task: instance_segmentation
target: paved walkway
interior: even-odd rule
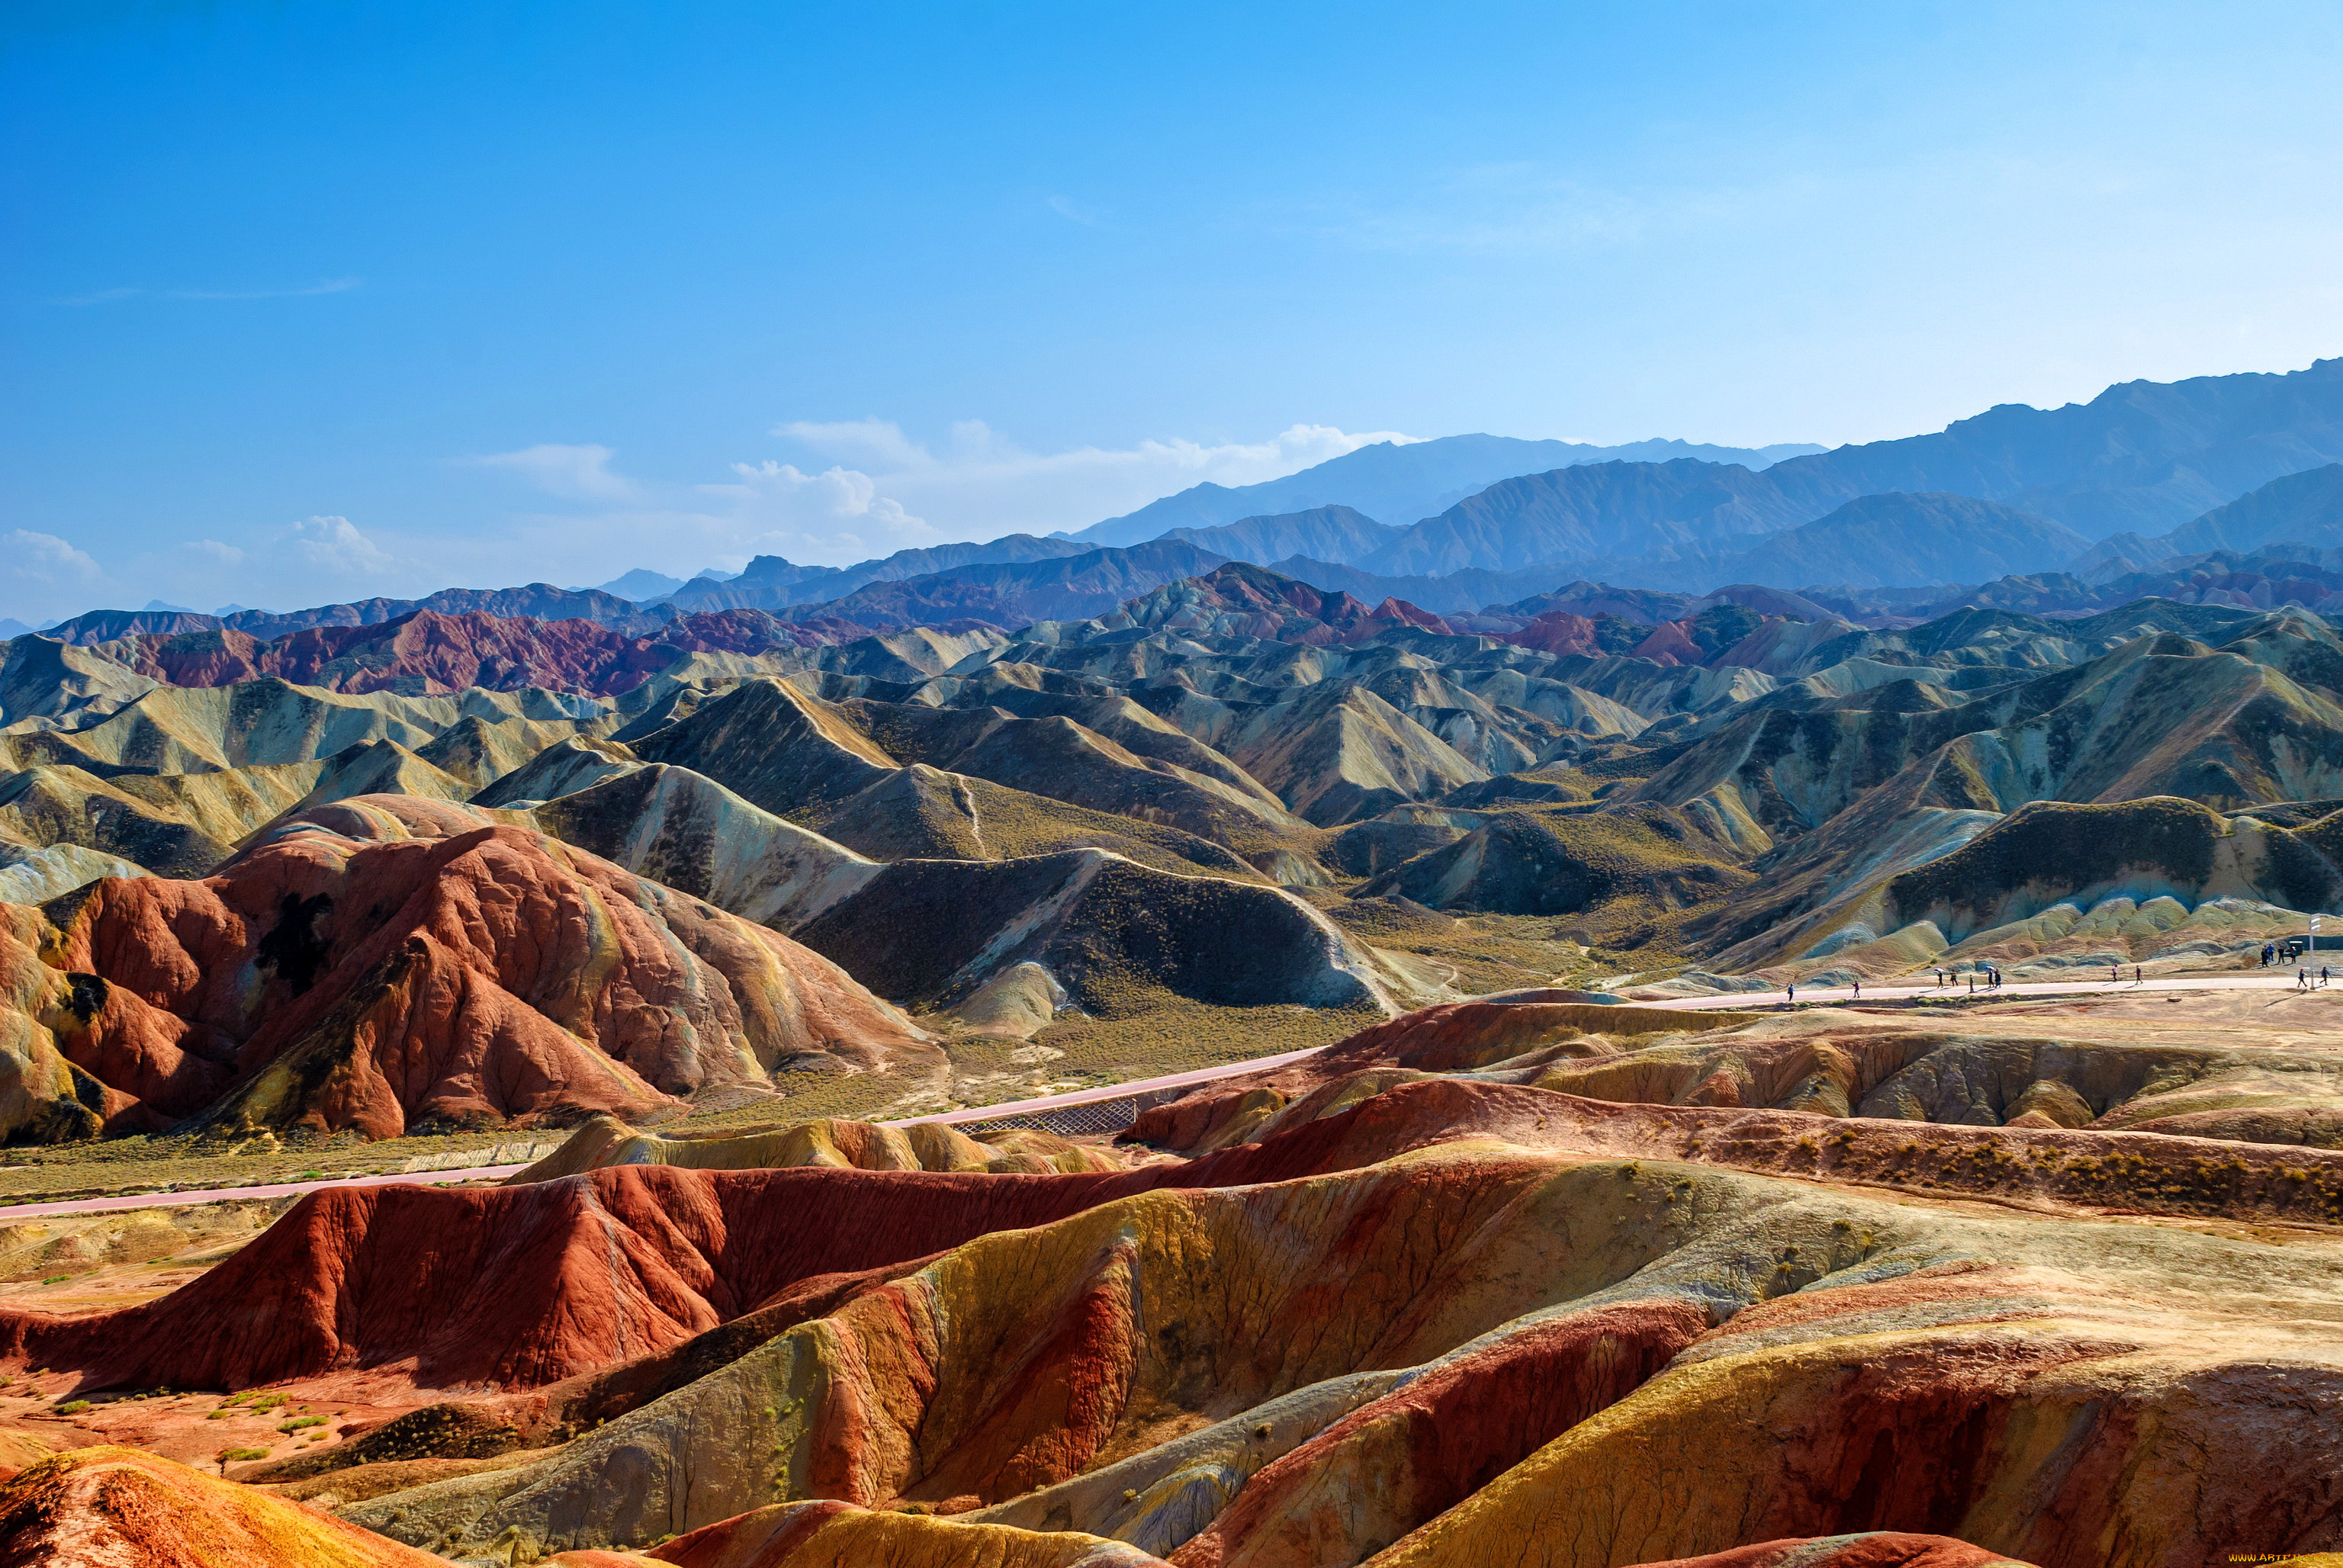
[[[17,1204],[0,1203],[0,1222],[55,1215],[194,1204],[236,1199],[269,1199],[335,1187],[447,1182],[505,1178],[528,1168],[525,1164],[508,1165],[207,1190],[161,1192]],[[887,1122],[890,1126],[980,1122],[1197,1084],[1271,1069],[1313,1053],[1313,1048],[1133,1081]],[[2257,971],[2237,976],[2109,980],[2082,972],[2076,979],[1977,988],[1978,1000],[2063,996],[2099,996],[2147,991],[2260,990],[2300,995],[2290,970],[2282,976]],[[1920,998],[1966,1000],[1972,996],[1965,983],[1958,987],[1906,984],[1865,987],[1859,995],[1847,987],[1801,988],[1795,1000],[1814,1004],[1885,1001]],[[1715,1010],[1787,1003],[1792,1000],[1785,991],[1761,991],[1674,999],[1626,1004],[1674,1010]]]
[[[2118,982],[2084,970],[2074,979],[2006,984],[1998,988],[1977,987],[1973,996],[1977,1000],[2059,996],[2105,996],[2144,992],[2249,990],[2303,995],[2290,969],[2282,976],[2258,970],[2237,976],[2131,980],[2127,972]],[[1796,1002],[1884,1001],[1918,998],[1966,1001],[1972,997],[1963,975],[1960,986],[1896,984],[1863,987],[1859,993],[1848,987],[1797,988]],[[1627,1004],[1679,1010],[1730,1010],[1755,1005],[1784,1004],[1793,1000],[1785,991],[1729,993]]]
[[[270,1199],[337,1187],[360,1187],[403,1183],[432,1183],[506,1178],[528,1168],[526,1162],[503,1165],[206,1190],[189,1190],[14,1204],[0,1202],[0,1222],[57,1215],[168,1206],[184,1206],[235,1199]],[[902,1128],[925,1123],[962,1124],[1124,1098],[1136,1093],[1186,1087],[1243,1072],[1267,1070],[1312,1053],[1300,1050],[1133,1081],[881,1123]]]
[[[335,1187],[358,1187],[458,1181],[505,1176],[528,1167],[524,1165],[507,1165],[202,1190],[180,1191],[0,1205],[0,1223],[45,1216],[204,1203],[226,1200],[266,1200]]]
[[[1312,1054],[1322,1046],[1191,1070],[1186,1072],[1103,1086],[1099,1088],[886,1122],[880,1125],[905,1127],[927,1123],[964,1124],[1121,1099],[1151,1091],[1192,1086],[1245,1072],[1265,1070]]]

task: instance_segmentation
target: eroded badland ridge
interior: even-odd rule
[[[2343,898],[2343,640],[2336,630],[2334,362],[2297,376],[2123,388],[2066,411],[1997,410],[1935,437],[1825,453],[1603,456],[1479,437],[1347,458],[1247,495],[1206,487],[1072,538],[946,547],[841,571],[774,561],[642,601],[546,586],[225,618],[109,611],[0,648],[0,1192],[43,1202],[0,1227],[0,1563],[465,1564],[1298,1568],[1305,1564],[2172,1565],[2343,1550],[2343,1001],[2288,945]],[[1202,1081],[1023,1115],[936,1115],[1207,1068]],[[206,1196],[135,1209],[71,1204],[170,1185]]]

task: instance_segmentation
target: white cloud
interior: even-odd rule
[[[760,464],[733,464],[737,482],[699,486],[702,493],[731,501],[735,524],[759,529],[740,542],[752,553],[867,558],[911,546],[944,542],[943,536],[893,499],[878,494],[875,481],[864,472],[836,467],[814,474],[769,460]]]
[[[891,421],[870,418],[847,422],[793,421],[772,433],[852,467],[846,469],[869,482],[876,498],[893,499],[950,538],[985,538],[1013,531],[1042,533],[1076,529],[1135,509],[1151,500],[1205,481],[1233,487],[1280,477],[1375,442],[1415,439],[1399,432],[1349,432],[1332,426],[1296,424],[1262,441],[1211,443],[1179,437],[1143,439],[1127,447],[1079,447],[1049,453],[1031,452],[976,420],[952,424],[943,443],[933,447],[911,438]]]
[[[1233,486],[1277,477],[1379,440],[1411,437],[1301,423],[1253,442],[1151,437],[1125,446],[1032,451],[975,419],[953,424],[930,441],[913,437],[892,420],[792,421],[775,433],[799,453],[737,463],[701,482],[636,478],[615,470],[615,450],[607,445],[547,443],[454,462],[513,477],[547,498],[482,528],[416,529],[374,523],[371,534],[335,513],[252,532],[241,546],[212,538],[184,539],[102,568],[89,555],[53,534],[0,531],[0,613],[36,623],[106,604],[258,602],[297,608],[373,596],[417,597],[449,586],[603,582],[635,566],[686,574],[713,564],[735,568],[759,553],[839,566],[913,547],[1081,528],[1204,480]]]
[[[518,474],[541,491],[578,504],[512,515],[502,536],[431,540],[431,586],[541,579],[596,583],[639,566],[684,575],[710,565],[737,568],[756,554],[777,554],[801,563],[843,565],[910,547],[1082,528],[1204,480],[1237,486],[1281,477],[1376,441],[1413,439],[1393,432],[1360,433],[1302,423],[1256,442],[1213,442],[1177,437],[1035,453],[975,420],[954,423],[933,443],[913,438],[892,420],[790,421],[773,433],[811,457],[736,462],[728,476],[698,484],[624,477],[611,471],[612,448],[598,445],[546,445],[462,462]],[[397,544],[402,557],[425,555],[420,539]]]
[[[340,578],[377,578],[395,572],[399,563],[364,535],[345,516],[315,516],[292,525],[287,533],[293,557],[313,569]]]
[[[0,615],[37,625],[78,613],[100,600],[112,588],[106,572],[93,557],[59,536],[20,528],[0,532]]]
[[[783,424],[771,431],[825,455],[851,458],[888,469],[900,470],[933,467],[935,459],[926,448],[910,439],[896,423],[873,417],[860,420],[835,422],[795,421]]]
[[[474,465],[509,471],[545,493],[566,498],[629,498],[637,493],[635,484],[608,468],[615,449],[598,444],[541,444],[510,452],[468,458]]]
[[[0,559],[5,559],[11,578],[26,585],[58,588],[79,587],[98,581],[103,575],[95,558],[57,536],[16,528],[0,538]]]

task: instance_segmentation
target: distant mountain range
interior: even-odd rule
[[[2132,532],[2114,534],[2073,564],[2073,569],[2089,576],[2109,578],[2154,567],[2157,563],[2217,550],[2246,551],[2282,540],[2323,548],[2343,545],[2343,464],[2330,464],[2278,478],[2167,534],[2146,539]]]
[[[1503,603],[1545,590],[1571,575],[1558,564],[1542,565],[1507,573],[1471,568],[1443,575],[1387,576],[1304,556],[1297,556],[1266,563],[1278,572],[1327,591],[1347,592],[1372,604],[1388,597],[1402,599],[1443,616],[1467,614],[1487,605]]]
[[[661,600],[687,609],[773,608],[842,598],[870,583],[914,579],[964,567],[1026,563],[1084,555],[1098,548],[1061,538],[1013,534],[991,540],[907,549],[847,568],[797,565],[777,556],[757,556],[740,574],[728,579],[695,578]]]
[[[818,642],[879,629],[970,620],[1012,629],[1036,621],[1092,616],[1125,598],[1235,559],[1373,605],[1389,598],[1469,626],[1477,616],[1580,580],[1694,598],[1731,586],[1800,591],[1876,619],[1999,594],[2042,614],[2082,613],[2150,581],[2187,594],[2306,593],[2325,599],[2306,554],[2343,546],[2343,358],[2297,372],[2121,384],[2086,403],[2048,410],[2006,405],[1932,435],[1831,449],[1785,446],[1745,450],[1660,440],[1614,447],[1473,435],[1364,447],[1285,478],[1246,487],[1199,486],[1071,535],[1022,535],[908,549],[842,568],[760,556],[732,578],[712,568],[688,581],[641,568],[600,588],[450,589],[418,599],[375,599],[295,611],[204,615],[155,600],[143,610],[91,612],[46,633],[76,643],[227,628],[265,640],[310,627],[380,625],[419,612],[589,620],[628,637],[651,637],[680,617],[747,611],[779,618]],[[2243,567],[2237,558],[2276,548],[2298,566]],[[2253,588],[2205,586],[2223,575],[2261,578]],[[0,637],[33,629],[7,621]]]
[[[1931,435],[1847,447],[1779,465],[1770,473],[1785,487],[1819,480],[1845,497],[1892,491],[1948,491],[1996,501],[2058,521],[2094,539],[2122,530],[2169,529],[2281,476],[2343,459],[2343,357],[2289,373],[2202,377],[2168,384],[2137,381],[2114,386],[2088,402],[2046,410],[2004,405]]]
[[[1680,557],[1742,537],[1794,528],[1866,495],[1950,493],[1998,503],[2060,524],[2089,540],[2145,524],[2168,531],[2271,480],[2343,458],[2343,358],[2285,375],[2206,377],[2168,385],[2133,383],[2110,388],[2089,403],[2051,410],[2004,406],[1939,433],[1788,458],[1761,470],[1690,461],[1583,465],[1504,479],[1392,537],[1369,556],[1347,562],[1385,574],[1443,573],[1471,567],[1504,571],[1540,562]]]
[[[2005,405],[1932,435],[1825,450],[1793,444],[1746,450],[1658,440],[1610,447],[1475,435],[1364,447],[1283,478],[1245,487],[1199,486],[1076,532],[910,549],[841,569],[759,557],[729,583],[701,577],[663,596],[680,610],[753,608],[773,611],[845,599],[872,583],[918,580],[962,568],[1029,563],[1163,538],[1227,558],[1266,564],[1326,589],[1406,599],[1448,615],[1529,591],[1538,580],[1591,577],[1695,594],[1731,581],[1792,587],[1825,582],[1848,591],[1971,583],[2069,568],[2109,579],[2184,555],[2256,547],[2318,525],[2342,535],[2343,478],[2301,482],[2246,504],[2244,492],[2343,458],[2343,360],[2320,360],[2301,372],[2120,384],[2087,403],[2048,410]],[[2324,504],[2329,520],[2293,522]]]
[[[1373,444],[1279,479],[1234,487],[1205,483],[1065,536],[1097,545],[1124,545],[1162,536],[1175,528],[1212,529],[1244,519],[1340,506],[1387,525],[1403,526],[1431,516],[1500,479],[1563,467],[1618,461],[1659,462],[1687,458],[1759,468],[1791,457],[1825,450],[1811,444],[1780,444],[1760,448],[1718,447],[1665,438],[1607,447],[1556,440],[1528,440],[1473,433],[1418,442]]]
[[[785,621],[818,625],[832,620],[887,631],[952,621],[977,620],[1011,630],[1041,620],[1083,620],[1163,585],[1206,573],[1223,564],[1226,558],[1182,541],[1164,539],[1121,549],[1094,549],[1037,560],[976,563],[909,578],[871,581],[838,598],[787,608],[776,613]]]
[[[2005,576],[2058,569],[2091,548],[2088,539],[2055,522],[1989,501],[1957,495],[1894,493],[1857,498],[1814,522],[1764,536],[1754,543],[1740,538],[1723,545],[1692,546],[1637,558],[1579,562],[1580,569],[1620,584],[1676,588],[1691,583],[1733,582],[1790,588],[1829,582],[1846,588],[1919,587],[1988,580]]]
[[[1349,507],[1332,505],[1296,513],[1254,517],[1212,528],[1175,528],[1161,537],[1185,542],[1232,559],[1264,564],[1294,555],[1329,560],[1355,560],[1373,554],[1399,532]]]

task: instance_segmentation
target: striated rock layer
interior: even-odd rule
[[[2022,1561],[2097,1563],[2109,1536],[2141,1543],[2134,1561],[2182,1562],[2222,1541],[2311,1546],[2332,1539],[2339,1519],[2323,1475],[2338,1440],[2318,1414],[2343,1397],[2343,1372],[2316,1324],[2343,1295],[2332,1261],[2279,1247],[2123,1223],[2054,1200],[2039,1211],[1922,1206],[1788,1175],[1804,1155],[1792,1139],[1662,1158],[1665,1132],[1712,1133],[1746,1113],[1608,1107],[1532,1089],[1434,1081],[1403,1085],[1341,1114],[1188,1167],[1116,1177],[960,1178],[836,1170],[700,1177],[733,1214],[786,1178],[808,1242],[794,1270],[865,1271],[820,1311],[542,1457],[348,1505],[345,1513],[402,1539],[454,1549],[519,1534],[552,1549],[628,1544],[788,1498],[922,1506],[1027,1530],[1071,1530],[1122,1541],[1180,1564],[1512,1560],[1604,1564],[1699,1554],[1776,1537],[1884,1529],[1951,1534]],[[907,1273],[841,1245],[835,1202],[855,1203],[897,1256],[948,1248]],[[607,1210],[635,1182],[662,1179],[662,1212],[679,1213],[689,1172],[618,1170],[589,1177]],[[2123,1181],[2122,1203],[2152,1204],[2163,1182],[2156,1172]],[[2268,1201],[2285,1209],[2292,1180],[2271,1161]],[[725,1282],[746,1295],[745,1256],[725,1254]],[[1990,1131],[2013,1150],[2055,1134]]]
[[[2224,1551],[2312,1551],[2343,1540],[2343,1362],[2326,1327],[2343,1309],[2343,1155],[2127,1132],[1863,1121],[1743,1106],[1621,1103],[1470,1076],[1533,1013],[1504,1007],[1420,1014],[1373,1031],[1358,1054],[1409,1054],[1412,1076],[1203,1157],[1117,1172],[1023,1174],[814,1165],[737,1171],[632,1163],[478,1192],[400,1188],[322,1191],[200,1281],[153,1304],[87,1319],[0,1316],[10,1362],[79,1372],[86,1387],[238,1387],[358,1367],[467,1394],[268,1475],[343,1497],[342,1518],[449,1557],[652,1550],[672,1562],[694,1532],[714,1563],[1168,1561],[1178,1567],[1523,1561],[1596,1568],[1755,1551],[1725,1562],[2177,1563]],[[407,1471],[430,1431],[467,1433],[460,1468]],[[1640,1023],[1630,1010],[1538,1003]]]
[[[768,1087],[778,1071],[925,1070],[941,1060],[916,1029],[833,965],[781,936],[527,829],[490,824],[440,839],[369,839],[363,813],[297,819],[207,879],[103,879],[47,908],[45,921],[21,909],[0,933],[0,975],[12,977],[1,1024],[19,1040],[19,1091],[9,1131],[35,1139],[105,1127],[157,1130],[193,1118],[225,1126],[301,1124],[390,1137],[420,1121],[461,1122],[608,1111],[637,1115],[713,1086]]]
[[[1488,1563],[1559,1568],[2178,1564],[2343,1547],[2343,1152],[2077,1124],[2048,1088],[1998,1122],[1785,1108],[1889,1092],[1940,1114],[1997,1045],[1874,1029],[1854,1015],[1702,1017],[1549,993],[1412,1013],[1286,1067],[1151,1111],[1134,1132],[1197,1153],[1120,1170],[996,1169],[958,1134],[829,1122],[684,1141],[598,1121],[524,1182],[476,1191],[400,1187],[322,1191],[195,1282],[146,1305],[76,1318],[0,1311],[0,1361],[75,1374],[82,1390],[278,1385],[321,1394],[337,1376],[412,1391],[410,1413],[237,1475],[323,1504],[387,1540],[463,1562],[678,1563],[764,1568],[872,1563],[1262,1568]],[[2080,1101],[2128,1082],[2118,1047],[2076,1046],[2060,1083]],[[2152,1100],[2189,1060],[2168,1048],[2129,1093]],[[2056,1052],[2038,1039],[2018,1070],[2042,1074]]]
[[[111,1568],[116,1564],[178,1568],[430,1568],[441,1560],[338,1520],[319,1510],[226,1483],[183,1465],[125,1448],[99,1447],[72,1451],[22,1472],[0,1490],[0,1564],[8,1567]]]

